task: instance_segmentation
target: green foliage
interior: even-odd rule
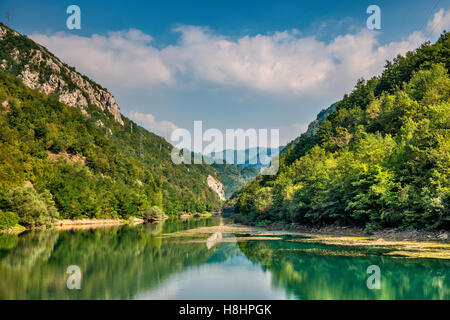
[[[144,212],[143,216],[144,220],[149,221],[156,221],[161,219],[164,217],[164,213],[160,208],[156,206],[152,206],[151,208],[147,208]]]
[[[237,223],[247,224],[248,222],[248,220],[246,216],[242,214],[238,213],[237,213],[232,216],[234,222]]]
[[[57,209],[63,218],[94,218],[142,216],[146,207],[159,206],[168,214],[175,215],[181,212],[198,212],[219,210],[222,204],[216,193],[205,184],[208,174],[217,177],[216,171],[208,165],[185,166],[173,164],[170,153],[172,146],[162,138],[148,131],[122,116],[124,126],[117,123],[111,113],[92,104],[84,108],[89,116],[83,115],[79,108],[69,107],[59,102],[58,93],[79,89],[85,96],[84,89],[75,84],[66,68],[75,71],[70,67],[61,63],[59,70],[52,69],[46,61],[50,60],[59,62],[55,56],[26,37],[14,34],[12,30],[0,24],[7,31],[0,43],[0,61],[4,61],[5,68],[0,71],[0,102],[4,102],[0,108],[0,197],[16,187],[21,187],[29,180],[38,191],[48,190],[53,197]],[[54,73],[64,81],[59,88],[50,96],[26,88],[17,77],[27,67],[38,74],[40,83],[47,82]],[[94,88],[106,90],[85,76],[79,75]]]
[[[55,96],[47,96],[27,88],[17,79],[0,71],[0,90],[7,95],[8,107],[0,110],[0,195],[6,193],[13,188],[23,186],[26,181],[31,181],[37,190],[48,190],[53,196],[56,206],[62,217],[70,219],[87,217],[92,218],[141,216],[144,208],[155,205],[163,207],[166,213],[214,211],[220,209],[220,199],[205,183],[208,175],[218,176],[212,167],[205,165],[190,166],[173,164],[170,157],[171,145],[161,138],[139,127],[128,119],[124,119],[124,127],[118,124],[106,114],[96,107],[90,106],[90,117],[86,117],[76,108],[68,107],[58,102]],[[99,128],[95,123],[100,118],[115,134],[111,137],[104,128]],[[143,152],[139,153],[142,138]]]
[[[18,187],[11,190],[7,193],[5,197],[10,209],[18,214],[19,223],[24,226],[30,227],[45,226],[50,226],[54,220],[58,217],[58,212],[54,206],[54,202],[51,195],[47,189],[39,195],[31,185],[30,187]]]
[[[367,81],[359,80],[354,91],[332,106],[335,111],[319,118],[306,133],[288,145],[280,158],[280,169],[278,175],[271,177],[259,177],[234,194],[230,201],[234,205],[235,211],[245,216],[251,223],[262,224],[280,221],[319,225],[324,224],[357,225],[372,230],[387,227],[426,229],[435,228],[450,229],[450,93],[449,60],[450,35],[446,32],[435,45],[425,44],[413,53],[395,59],[393,63],[388,63],[382,75]]]
[[[231,195],[247,183],[251,181],[258,175],[259,171],[258,169],[250,166],[242,166],[223,164],[213,164],[212,166],[217,172],[219,179],[224,187],[225,196],[227,199],[231,197]]]
[[[10,212],[4,212],[0,210],[0,230],[5,229],[9,229],[17,225],[18,223],[18,217],[16,213]]]

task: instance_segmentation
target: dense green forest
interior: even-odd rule
[[[0,210],[0,229],[20,224],[32,227],[49,224],[56,218],[86,218],[152,216],[155,212],[173,215],[182,212],[219,211],[221,204],[217,194],[206,185],[208,174],[223,182],[227,197],[255,176],[254,168],[229,165],[173,165],[170,155],[172,145],[122,116],[119,122],[113,108],[102,109],[91,101],[92,93],[110,94],[104,88],[62,63],[44,48],[0,24],[7,31],[0,43]],[[307,132],[289,144],[280,155],[280,172],[275,176],[259,176],[234,194],[226,206],[234,206],[239,221],[263,225],[269,223],[334,224],[363,226],[371,230],[386,227],[415,228],[450,228],[450,144],[449,133],[450,121],[449,34],[445,32],[435,44],[426,43],[416,50],[387,63],[382,74],[367,81],[360,79],[353,92],[320,113]],[[54,84],[56,75],[59,82],[57,91],[47,95],[27,87],[18,77],[30,78],[30,72],[36,72],[40,85]],[[79,108],[60,102],[59,95],[79,91],[89,104]],[[83,83],[88,84],[92,92],[87,92]],[[51,66],[56,61],[60,67]]]
[[[256,176],[258,169],[231,165],[200,165],[190,166],[173,164],[170,155],[173,146],[159,136],[147,131],[121,115],[112,97],[106,89],[61,61],[44,47],[0,23],[0,229],[11,227],[18,223],[31,227],[49,224],[56,218],[88,218],[116,217],[127,218],[131,216],[153,217],[155,213],[172,215],[185,212],[219,211],[222,204],[215,192],[208,187],[206,178],[210,175],[223,182],[227,197]],[[66,100],[71,102],[71,106],[65,104]]]
[[[371,230],[387,227],[426,229],[435,228],[450,229],[450,219],[450,34],[445,32],[435,44],[426,43],[416,50],[387,63],[382,74],[367,81],[360,79],[354,90],[332,106],[332,110],[312,126],[309,131],[289,144],[280,157],[280,170],[276,176],[260,176],[233,195],[230,201],[235,208],[236,218],[240,221],[263,225],[270,223],[296,223],[310,225],[324,225],[333,224],[361,226]]]
[[[105,88],[65,64],[43,47],[0,23],[2,33],[0,40],[0,228],[10,227],[18,222],[22,225],[32,227],[49,224],[57,217],[70,219],[85,218],[106,218],[151,217],[162,210],[170,216],[182,212],[209,212],[219,210],[221,205],[218,195],[207,186],[207,176],[217,177],[217,173],[211,166],[205,165],[190,166],[173,164],[170,154],[173,147],[162,138],[148,131],[122,116],[113,98]],[[66,105],[65,100],[72,102],[72,106]]]
[[[133,123],[125,118],[125,126],[109,123],[113,128],[114,136],[109,136],[105,129],[95,125],[95,119],[86,117],[77,109],[63,105],[53,96],[48,96],[27,88],[17,79],[0,71],[0,103],[2,107],[0,113],[0,208],[4,211],[24,211],[19,208],[14,208],[13,194],[23,189],[29,189],[30,197],[36,197],[35,189],[41,194],[46,194],[54,204],[62,218],[101,217],[121,217],[138,216],[153,206],[162,207],[167,214],[174,214],[180,212],[199,212],[217,210],[220,204],[216,194],[206,186],[207,174],[216,175],[214,169],[205,165],[192,166],[174,165],[170,157],[171,145],[161,138],[135,125],[132,133],[130,127]],[[29,214],[36,215],[36,211]]]
[[[220,181],[223,185],[226,199],[229,199],[232,195],[235,192],[247,183],[251,181],[258,175],[259,171],[258,169],[251,166],[242,166],[226,164],[212,164],[212,166],[217,172]]]

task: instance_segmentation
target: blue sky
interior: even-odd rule
[[[0,20],[5,21],[6,11],[11,13],[11,27],[43,44],[63,60],[108,88],[116,98],[123,113],[150,129],[166,137],[174,127],[192,128],[194,120],[204,120],[204,128],[280,128],[283,144],[299,135],[320,110],[327,107],[351,89],[358,78],[371,76],[380,72],[385,60],[416,46],[427,39],[434,40],[443,29],[450,27],[450,0],[384,1],[238,1],[234,0],[220,1],[48,1],[1,0],[0,5]],[[376,3],[381,9],[382,30],[371,31],[366,28],[366,7]],[[71,3],[81,7],[82,30],[71,30],[66,29],[66,9]]]

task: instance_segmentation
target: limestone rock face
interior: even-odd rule
[[[220,200],[224,201],[226,200],[224,191],[223,186],[223,184],[215,179],[213,176],[209,175],[207,178],[207,183],[210,188],[217,193],[220,199]]]
[[[3,40],[7,33],[7,32],[6,28],[4,28],[0,27],[0,40]]]
[[[26,86],[32,89],[36,89],[47,95],[54,94],[59,97],[59,101],[69,106],[79,108],[85,114],[87,114],[86,108],[90,105],[94,105],[103,111],[112,114],[115,121],[122,125],[124,124],[119,108],[113,96],[105,89],[93,81],[82,75],[62,62],[42,46],[35,43],[26,37],[5,26],[0,23],[0,48],[9,50],[9,57],[1,61],[0,68],[6,71],[14,74],[23,81]],[[11,37],[19,37],[23,44],[18,47],[10,48],[7,43]]]
[[[32,89],[37,89],[38,85],[37,86],[39,79],[39,74],[36,72],[31,72],[27,67],[26,65],[26,69],[21,72],[18,76],[23,82],[26,86]]]

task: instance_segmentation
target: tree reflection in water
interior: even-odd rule
[[[205,234],[193,233],[189,236],[178,237],[166,235],[174,232],[201,227],[217,225],[221,221],[216,219],[195,219],[186,221],[169,220],[164,223],[85,230],[28,232],[19,236],[6,234],[0,235],[0,299],[131,299],[164,285],[171,275],[180,274],[198,266],[221,265],[225,271],[220,277],[225,283],[231,276],[238,284],[240,275],[226,271],[231,257],[239,256],[233,263],[250,260],[260,271],[261,276],[270,272],[273,291],[285,290],[287,297],[297,299],[449,299],[449,261],[433,259],[398,259],[382,256],[375,250],[353,248],[349,249],[337,246],[310,244],[288,241],[288,237],[278,240],[230,242],[234,235],[221,233]],[[71,265],[78,265],[83,273],[82,290],[68,290],[66,286],[66,268]],[[366,285],[367,267],[375,264],[381,267],[381,290],[369,290]],[[233,298],[233,292],[224,292],[224,296]],[[186,288],[187,294],[196,288]],[[204,273],[195,277],[207,277]],[[249,290],[249,300],[252,294]]]

